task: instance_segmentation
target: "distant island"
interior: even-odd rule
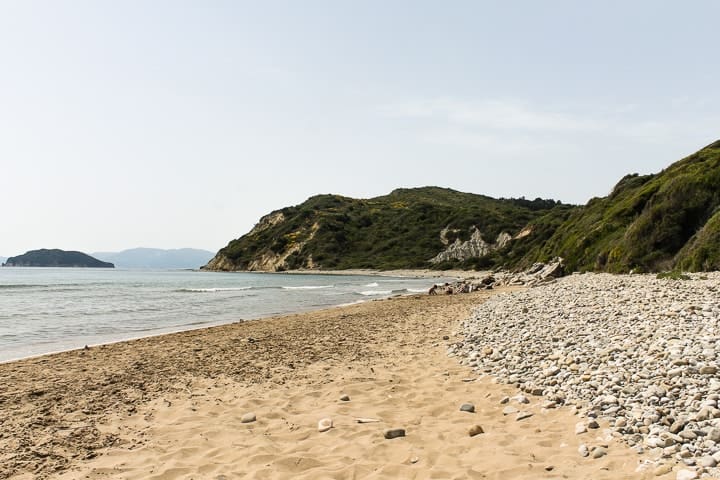
[[[104,262],[97,259],[84,253],[76,251],[65,251],[58,249],[41,249],[29,251],[22,255],[7,258],[2,265],[4,267],[65,267],[88,268],[114,268],[113,263]]]
[[[196,269],[204,265],[214,256],[214,252],[198,249],[188,248],[176,249],[134,248],[116,252],[96,252],[91,255],[101,260],[114,263],[116,267],[123,268],[144,268],[167,269]]]

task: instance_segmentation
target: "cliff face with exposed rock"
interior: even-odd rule
[[[454,260],[463,261],[478,257],[483,257],[498,249],[505,247],[514,238],[506,232],[501,232],[497,237],[494,243],[489,243],[484,240],[480,231],[476,228],[472,226],[472,234],[468,240],[462,241],[458,238],[450,245],[447,239],[448,229],[443,229],[440,234],[441,240],[447,247],[430,260],[430,263],[435,264]]]

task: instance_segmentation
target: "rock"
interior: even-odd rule
[[[475,408],[474,404],[470,403],[465,403],[461,405],[460,410],[461,411],[470,413],[474,413],[475,412]]]
[[[483,428],[479,425],[472,425],[468,431],[469,437],[473,437],[477,435],[485,433],[484,432]]]
[[[706,456],[699,458],[696,463],[702,467],[709,468],[716,467],[717,463],[716,459],[712,456]]]
[[[555,467],[552,465],[546,465],[544,468],[545,470],[549,472],[553,470],[554,470]]]
[[[595,419],[590,419],[592,420],[588,421],[587,426],[588,429],[597,429],[599,428],[599,424],[598,423]]]
[[[597,459],[598,459],[606,455],[607,455],[607,449],[603,447],[597,446],[599,447],[595,447],[592,451],[592,458]]]
[[[510,397],[506,396],[500,400],[500,404],[506,404],[510,401]]]
[[[577,422],[575,426],[575,434],[579,435],[580,434],[587,432],[587,428],[584,422]]]
[[[531,417],[533,416],[533,413],[525,411],[521,412],[519,412],[516,417],[516,421],[520,421]]]
[[[502,412],[505,416],[517,413],[520,411],[516,408],[511,406],[508,406],[504,408]]]
[[[672,471],[672,465],[670,464],[662,464],[655,468],[653,472],[655,476],[663,476]]]
[[[340,397],[340,401],[346,402],[350,401],[350,399],[349,395],[345,394],[344,394]]]
[[[333,428],[333,422],[331,418],[325,418],[319,420],[318,425],[318,431],[321,432],[325,432]]]
[[[687,469],[682,469],[677,472],[676,476],[676,480],[694,480],[698,478],[698,474],[696,471]]]
[[[699,373],[703,375],[713,375],[717,373],[717,367],[708,365],[707,366],[703,366],[698,369]]]
[[[517,403],[524,404],[528,404],[531,402],[530,401],[526,396],[522,395],[518,395],[515,397],[513,397],[513,401],[514,399]]]
[[[405,437],[406,433],[405,429],[400,428],[396,428],[394,429],[388,429],[384,430],[383,434],[385,439],[392,439],[400,437]]]
[[[720,428],[711,428],[707,433],[707,439],[708,439],[716,443],[720,443]]]
[[[251,423],[256,421],[256,414],[251,412],[244,414],[241,418],[241,423]]]
[[[679,420],[675,422],[670,426],[669,431],[674,434],[676,434],[682,431],[687,423],[687,422],[680,420]]]
[[[589,451],[587,446],[585,444],[581,444],[578,448],[578,452],[582,457],[586,457],[589,455]]]

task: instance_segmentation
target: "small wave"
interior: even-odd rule
[[[407,292],[412,293],[425,293],[429,290],[427,289],[421,289],[413,288],[409,288],[408,287]]]
[[[243,291],[252,289],[254,287],[248,286],[243,287],[229,287],[207,288],[183,288],[176,291],[180,292],[203,293],[207,293],[229,291]]]
[[[327,285],[325,286],[283,286],[282,289],[291,290],[308,290],[321,289],[325,289],[334,288],[334,285]]]
[[[380,285],[376,282],[371,283],[364,286],[366,287],[377,287]]]
[[[365,291],[357,292],[357,293],[364,296],[372,296],[389,295],[393,293],[393,291],[391,290],[367,290],[369,291]]]
[[[58,284],[8,284],[0,285],[0,289],[20,289],[43,288],[69,287],[77,286],[81,286],[81,284],[64,284],[60,283]]]
[[[338,307],[345,307],[359,304],[364,303],[367,301],[365,300],[356,300],[356,301],[345,303],[343,303],[336,306]]]

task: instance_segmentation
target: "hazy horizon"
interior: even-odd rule
[[[713,60],[720,6],[718,2],[616,1],[588,4],[566,1],[496,3],[492,2],[365,1],[171,2],[0,1],[0,105],[0,155],[2,166],[0,256],[15,256],[37,248],[115,252],[143,245],[216,251],[249,230],[263,214],[326,192],[362,199],[386,194],[396,188],[432,185],[497,197],[552,198],[577,205],[606,194],[627,173],[654,173],[720,138],[720,67]]]

